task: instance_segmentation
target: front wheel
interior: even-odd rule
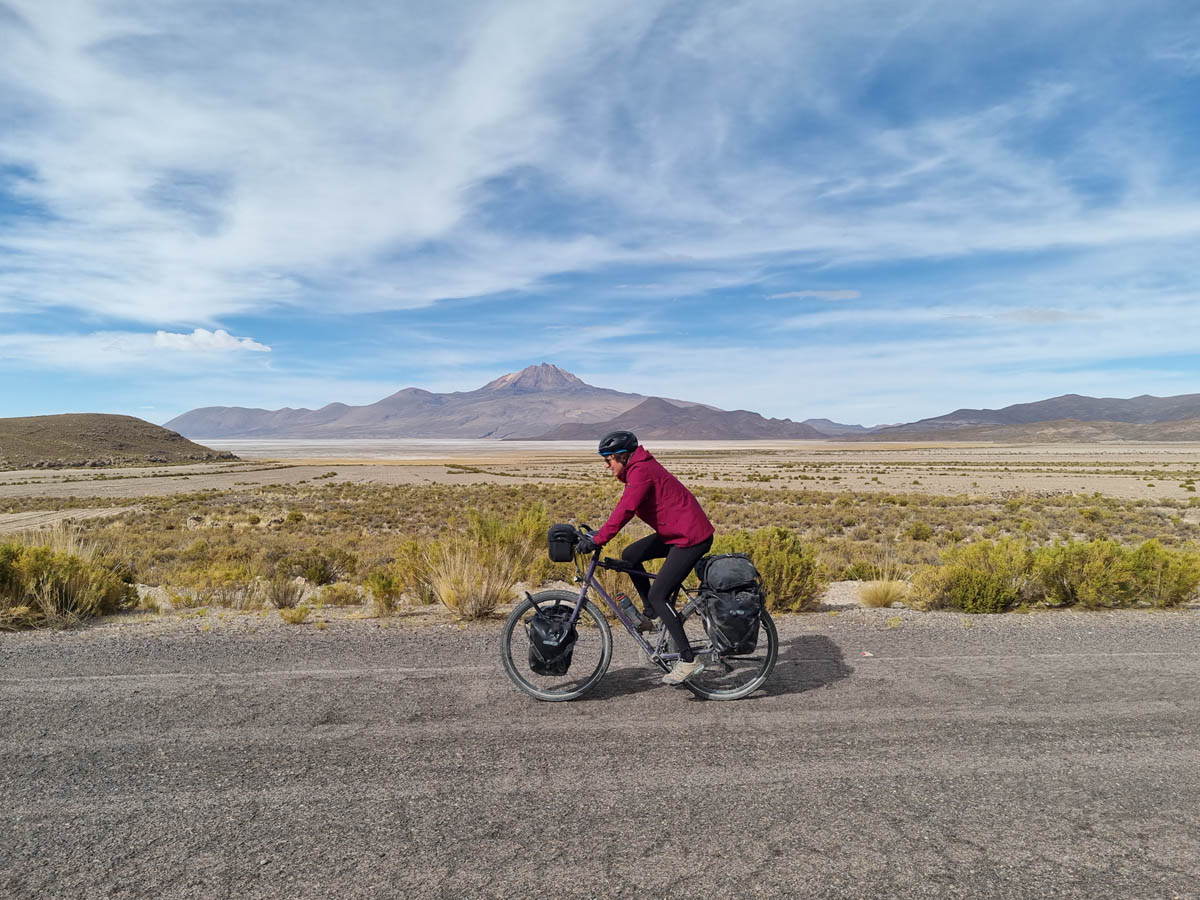
[[[708,637],[698,605],[693,600],[680,615],[695,655],[704,661],[705,668],[683,684],[696,695],[709,700],[734,700],[749,696],[764,684],[773,670],[778,654],[778,636],[775,624],[767,611],[763,609],[760,614],[760,633],[755,650],[752,654],[720,657],[713,649]]]
[[[536,613],[534,603],[528,597],[517,605],[504,625],[500,641],[501,659],[506,672],[515,685],[529,695],[543,701],[562,701],[576,699],[595,686],[605,674],[612,657],[612,634],[606,619],[592,602],[585,601],[576,624],[577,637],[568,671],[562,676],[544,676],[533,672],[529,665],[529,641],[526,626]],[[549,590],[532,595],[541,610],[564,606],[573,608],[578,601],[578,596],[566,590]]]

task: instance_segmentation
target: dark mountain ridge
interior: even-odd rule
[[[758,414],[744,410],[727,411],[701,407],[680,408],[660,398],[650,398],[607,422],[567,424],[526,439],[537,440],[593,440],[608,431],[621,429],[634,431],[640,439],[712,440],[749,439],[822,439],[827,436],[810,426],[787,419],[768,419]]]
[[[317,410],[287,408],[270,410],[235,407],[209,407],[188,411],[165,424],[185,435],[206,438],[503,438],[542,433],[561,424],[608,420],[648,399],[642,395],[595,387],[555,366],[545,363],[501,376],[473,391],[440,393],[408,387],[372,404],[357,407],[333,402]],[[688,401],[666,401],[678,408],[706,408]]]
[[[960,409],[946,415],[924,419],[915,422],[876,430],[872,436],[879,439],[979,426],[1021,425],[1072,420],[1080,422],[1121,422],[1135,424],[1150,424],[1200,418],[1200,394],[1189,394],[1166,397],[1143,395],[1131,398],[1097,398],[1075,394],[1068,394],[1036,402],[1016,404],[1000,409]]]

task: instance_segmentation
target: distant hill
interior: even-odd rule
[[[1006,443],[1088,443],[1118,441],[1165,442],[1180,441],[1200,441],[1200,418],[1144,423],[1099,421],[1058,420],[1015,425],[987,425],[929,429],[925,431],[889,429],[863,436],[842,438],[846,440],[873,441],[894,440],[917,441],[972,441]]]
[[[474,391],[440,394],[409,387],[366,407],[331,404],[318,410],[298,409],[263,410],[234,407],[210,407],[189,411],[165,424],[169,427],[194,438],[250,437],[329,438],[546,438],[557,429],[573,427],[590,440],[601,425],[638,409],[637,421],[659,415],[666,418],[644,426],[642,430],[684,439],[725,439],[771,437],[822,437],[821,433],[788,420],[771,420],[743,411],[728,413],[694,402],[653,398],[588,385],[578,377],[547,362],[502,376]]]
[[[845,435],[860,435],[870,433],[876,429],[859,425],[838,423],[826,418],[811,418],[805,420],[801,423],[812,427],[824,436],[833,437],[839,437]]]
[[[957,439],[961,429],[985,426],[1027,425],[1037,423],[1082,422],[1148,424],[1172,422],[1200,418],[1200,393],[1163,397],[1144,395],[1128,399],[1114,398],[1096,398],[1074,394],[1069,394],[1041,401],[1013,405],[999,409],[960,409],[948,414],[872,431],[871,440],[917,439],[918,435],[937,435],[939,439]]]
[[[160,463],[228,459],[237,459],[232,453],[214,450],[195,443],[170,430],[131,416],[100,414],[64,414],[58,415],[0,419],[0,469],[31,468],[90,467],[144,463]]]
[[[540,440],[584,440],[597,439],[608,431],[621,429],[633,431],[642,440],[818,439],[826,437],[812,426],[786,419],[768,419],[756,413],[743,410],[727,411],[698,406],[680,407],[660,398],[650,398],[609,421],[563,425],[527,439]]]

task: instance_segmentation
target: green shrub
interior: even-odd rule
[[[1032,560],[1028,545],[1020,541],[1008,539],[995,542],[987,541],[953,547],[944,552],[942,566],[923,566],[914,577],[913,602],[919,607],[929,609],[955,609],[970,613],[993,613],[1002,612],[1030,599],[1034,593],[1031,569]]]
[[[914,541],[922,541],[927,540],[933,536],[934,532],[932,528],[927,524],[923,522],[914,522],[905,530],[905,536]]]
[[[402,592],[401,584],[392,572],[385,570],[374,570],[369,573],[363,581],[363,585],[371,599],[373,607],[377,615],[384,616],[389,615],[394,611],[400,600]]]
[[[819,566],[815,549],[803,542],[798,534],[782,527],[766,527],[753,532],[742,531],[717,537],[712,548],[712,554],[734,552],[747,553],[762,577],[767,597],[767,607],[773,610],[798,611],[812,606],[824,591],[828,583]]]
[[[334,583],[355,573],[357,566],[357,557],[352,553],[340,548],[332,548],[326,551],[308,549],[292,555],[285,561],[285,568],[290,575],[303,577],[307,581],[316,585],[325,585]]]
[[[1047,603],[1065,606],[1078,605],[1089,609],[1126,606],[1133,602],[1136,585],[1131,575],[1127,559],[1128,553],[1122,546],[1111,540],[1095,540],[1084,542],[1064,542],[1038,549],[1034,556],[1034,573],[1043,590]]]
[[[420,605],[428,605],[436,602],[427,568],[429,541],[412,538],[408,538],[398,543],[387,572],[395,579],[397,589],[412,603]]]
[[[1056,605],[1077,605],[1087,608],[1121,607],[1144,601],[1158,607],[1171,607],[1187,601],[1200,586],[1200,554],[1191,549],[1172,549],[1163,547],[1159,541],[1151,539],[1132,549],[1110,540],[1097,540],[1085,542],[1063,542],[1039,549],[1035,555],[1035,573],[1043,588],[1047,601]]]
[[[1145,542],[1127,557],[1136,600],[1146,600],[1159,608],[1178,606],[1193,597],[1200,586],[1200,554],[1193,550],[1179,550],[1163,548],[1159,541],[1153,539]]]
[[[279,609],[280,618],[287,624],[298,625],[303,623],[307,618],[311,610],[306,604],[301,604],[297,606]]]
[[[354,585],[346,582],[338,582],[324,586],[319,595],[320,602],[325,605],[338,607],[359,606],[362,602],[362,598],[357,589]]]

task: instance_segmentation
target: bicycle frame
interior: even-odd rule
[[[665,627],[659,630],[658,645],[653,645],[638,632],[636,623],[631,620],[617,602],[607,594],[602,585],[594,577],[597,568],[605,568],[614,571],[644,575],[653,581],[657,573],[637,571],[616,559],[601,561],[598,551],[592,557],[586,568],[586,574],[577,574],[584,571],[576,561],[577,573],[576,580],[581,582],[580,593],[568,623],[569,627],[574,627],[590,589],[597,591],[616,618],[647,653],[664,662],[670,662],[680,658],[680,652],[666,653],[661,652],[668,639],[668,633]],[[682,586],[678,589],[691,599],[691,593]]]

